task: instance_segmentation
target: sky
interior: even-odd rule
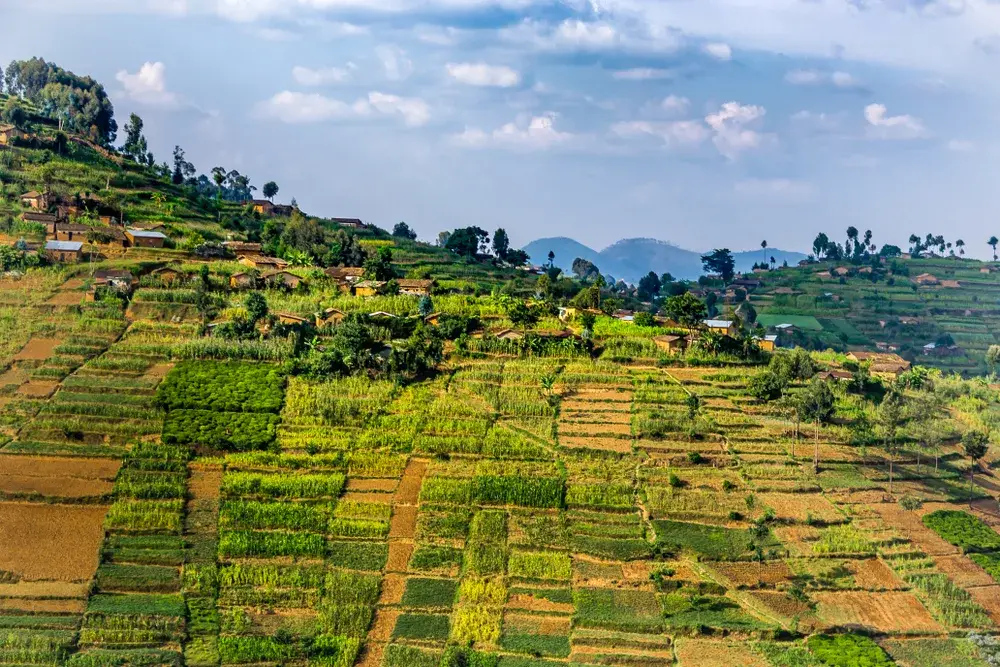
[[[39,56],[105,83],[121,126],[132,111],[144,118],[147,138],[158,161],[166,161],[177,144],[201,173],[219,165],[249,175],[258,188],[271,179],[281,187],[276,201],[295,199],[304,210],[315,215],[357,217],[387,229],[404,220],[425,240],[457,226],[504,227],[518,247],[540,237],[569,236],[598,250],[624,237],[654,237],[697,251],[717,247],[807,250],[820,230],[839,240],[848,226],[872,230],[875,242],[904,246],[911,232],[965,240],[969,256],[987,257],[986,238],[1000,230],[1000,141],[995,130],[1000,114],[1000,0],[87,0],[0,0],[0,62]]]

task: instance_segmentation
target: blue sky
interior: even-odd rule
[[[720,246],[749,250],[766,238],[772,247],[805,250],[819,230],[839,239],[848,225],[873,230],[875,241],[903,244],[911,232],[965,239],[972,256],[987,256],[986,237],[1000,231],[996,119],[1000,110],[1000,2],[993,0],[172,0],[0,0],[0,62],[38,55],[105,82],[122,124],[132,110],[144,117],[152,150],[162,162],[178,143],[201,172],[218,165],[250,175],[255,184],[277,180],[283,201],[294,197],[307,212],[362,218],[388,228],[404,219],[426,239],[455,226],[505,227],[518,246],[541,236],[570,236],[598,249],[623,237],[651,236],[697,250]]]

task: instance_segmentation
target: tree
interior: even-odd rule
[[[136,114],[132,112],[124,129],[126,138],[121,148],[122,154],[140,164],[146,164],[148,151],[147,141],[143,135],[144,124],[141,118]]]
[[[519,267],[523,266],[528,263],[529,257],[527,252],[521,249],[510,249],[506,254],[505,261],[512,266]]]
[[[959,248],[959,252],[960,256],[965,254],[964,248],[965,244],[964,240],[960,239],[959,239],[955,241],[955,247]]]
[[[659,294],[661,287],[660,279],[655,272],[651,271],[641,278],[638,284],[637,293],[639,299],[645,301],[649,301]]]
[[[328,250],[322,258],[322,263],[327,266],[343,266],[356,267],[363,266],[367,258],[366,253],[355,236],[343,229],[337,229],[327,236],[327,242]]]
[[[227,174],[225,168],[217,166],[212,169],[211,172],[213,180],[217,187],[216,198],[221,199],[223,191],[223,187],[226,182]]]
[[[963,434],[962,439],[963,447],[966,455],[970,460],[970,493],[973,487],[975,470],[978,465],[978,461],[986,456],[989,448],[989,433],[976,429],[972,429]]]
[[[494,255],[502,261],[507,261],[510,249],[509,242],[509,238],[506,232],[503,228],[498,228],[493,235],[492,247]]]
[[[784,388],[784,384],[779,376],[772,370],[763,370],[750,378],[747,384],[747,390],[749,394],[760,402],[767,402],[779,399],[782,395]]]
[[[267,199],[273,201],[273,199],[277,194],[279,190],[279,186],[273,181],[270,181],[264,184],[262,191],[263,196]]]
[[[456,229],[450,234],[445,247],[458,255],[474,259],[479,252],[484,252],[489,241],[489,234],[484,230],[476,226]]]
[[[894,462],[898,453],[899,442],[898,437],[899,426],[903,419],[904,398],[902,393],[897,389],[891,388],[884,396],[877,410],[876,417],[877,431],[882,440],[883,446],[889,455],[889,494],[893,493]]]
[[[579,319],[582,329],[586,338],[592,337],[593,329],[596,322],[596,317],[594,313],[590,312],[582,312]]]
[[[847,241],[845,245],[845,253],[852,254],[852,246],[853,248],[853,254],[858,254],[858,242],[859,230],[853,226],[849,226],[846,231],[847,237]]]
[[[719,274],[722,278],[724,282],[728,283],[733,279],[735,272],[735,262],[731,252],[725,248],[713,250],[711,253],[701,256],[703,267],[707,272]]]
[[[835,398],[827,382],[817,378],[812,381],[804,391],[799,394],[800,399],[797,408],[801,421],[813,421],[816,425],[816,434],[814,456],[814,472],[819,473],[819,431],[821,426],[829,421],[834,413]]]
[[[176,185],[184,184],[194,177],[196,171],[194,165],[186,160],[184,151],[179,145],[175,145],[173,153],[173,159],[174,165],[171,177],[172,182]]]
[[[368,258],[364,263],[365,279],[377,281],[389,281],[395,277],[395,273],[392,267],[392,252],[390,248],[385,246],[378,248],[377,252]]]
[[[539,316],[536,310],[526,305],[524,301],[516,300],[508,306],[506,313],[508,318],[516,326],[520,327],[526,332],[528,328],[532,326],[538,322]]]
[[[1000,345],[993,344],[988,347],[985,357],[986,362],[990,369],[992,374],[996,374],[998,365],[1000,365]]]
[[[826,252],[829,245],[829,239],[827,235],[821,232],[816,237],[813,243],[812,249],[817,259],[820,259],[825,252]]]
[[[433,301],[430,295],[423,295],[418,303],[418,312],[422,317],[426,317],[434,312],[434,306]]]
[[[766,240],[762,240],[760,246],[764,255],[764,262],[766,265],[767,261],[767,257],[766,248],[768,247],[768,243]]]
[[[28,114],[19,98],[11,97],[7,101],[0,116],[4,121],[13,125],[19,129],[25,129],[28,118]]]
[[[600,272],[597,266],[590,261],[582,258],[574,258],[571,269],[576,276],[581,280],[588,281],[596,277],[600,277]],[[656,282],[659,286],[659,281]],[[657,287],[657,292],[660,290]]]
[[[414,240],[417,238],[417,233],[411,229],[406,222],[401,221],[395,224],[392,233],[392,237]]]
[[[668,318],[684,326],[693,327],[699,324],[708,316],[706,305],[689,292],[683,294],[667,298],[664,304],[664,312]]]
[[[987,244],[992,247],[993,251],[993,260],[995,261],[998,259],[997,254],[997,246],[1000,241],[995,235],[988,238]]]

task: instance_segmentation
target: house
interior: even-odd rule
[[[960,288],[961,286],[959,280],[941,280],[939,283],[940,286],[946,288]]]
[[[921,285],[937,285],[940,281],[932,274],[928,273],[924,273],[915,277],[913,280],[916,284]]]
[[[658,335],[652,339],[657,348],[669,354],[681,353],[688,347],[688,337],[679,335]]]
[[[631,323],[634,321],[634,311],[628,310],[617,310],[613,312],[612,317],[620,321]]]
[[[983,274],[989,274],[993,272],[994,268],[989,266],[985,266],[981,268],[980,269],[980,273]]]
[[[755,339],[757,342],[760,349],[766,351],[774,351],[777,345],[778,335],[776,334],[768,334],[760,338]]]
[[[22,138],[24,136],[23,132],[13,125],[7,124],[2,124],[0,127],[0,145],[10,145],[14,140]]]
[[[390,318],[394,319],[399,317],[395,314],[384,311],[376,311],[368,314],[369,317],[374,318]]]
[[[330,267],[325,270],[326,275],[338,283],[344,282],[349,283],[357,282],[363,278],[365,270],[361,267]]]
[[[355,296],[363,297],[376,296],[386,283],[383,281],[359,281],[353,285],[352,290]]]
[[[296,289],[303,282],[302,278],[290,272],[281,270],[262,273],[261,277],[268,285],[277,286],[283,286],[292,289]]]
[[[274,206],[272,202],[268,200],[252,200],[246,204],[252,207],[253,212],[262,215],[271,215],[273,211]]]
[[[828,279],[833,277],[830,271],[819,271],[821,272],[817,272],[814,274],[817,278],[824,279]]]
[[[708,319],[701,322],[709,331],[728,336],[734,336],[736,333],[736,327],[734,322],[729,320]]]
[[[884,341],[877,341],[875,344],[877,350],[885,352],[895,352],[898,350],[898,346],[889,343]]]
[[[285,260],[278,258],[252,254],[239,257],[239,262],[243,265],[263,271],[275,271],[283,269],[290,264]]]
[[[262,250],[262,244],[239,241],[226,241],[222,243],[223,247],[235,254],[248,253],[260,254]]]
[[[94,272],[94,286],[106,286],[121,290],[129,290],[136,282],[132,273],[126,269],[101,269]]]
[[[238,272],[230,277],[229,283],[231,288],[238,289],[255,288],[258,280],[258,274],[247,272]]]
[[[880,375],[894,377],[901,373],[909,370],[912,364],[898,355],[893,353],[853,351],[847,354],[847,358],[858,363],[870,362],[871,366],[871,372],[876,375]]]
[[[740,287],[749,292],[761,287],[764,285],[763,281],[756,279],[741,278],[732,282],[730,286],[736,287]]]
[[[780,332],[778,333],[786,332],[790,332],[795,329],[795,325],[790,323],[781,323],[773,327]]]
[[[46,234],[50,235],[54,233],[56,223],[58,222],[57,216],[44,213],[29,212],[25,212],[20,216],[24,222],[38,224],[44,226]]]
[[[333,308],[327,308],[316,315],[315,322],[316,327],[321,327],[339,324],[345,318],[346,314],[341,310]]]
[[[434,280],[426,279],[399,279],[397,282],[399,286],[401,294],[419,296],[429,295],[432,289],[436,284]]]
[[[167,237],[161,232],[145,230],[133,228],[125,228],[125,234],[129,244],[135,247],[156,248],[163,248]]]
[[[186,275],[177,269],[170,267],[161,267],[152,271],[151,274],[155,276],[164,283],[171,283],[178,280],[183,280]]]
[[[434,326],[438,326],[441,314],[440,312],[435,312],[437,313],[432,313],[424,317],[423,319],[425,323]]]
[[[166,227],[163,223],[149,222],[144,223],[137,223],[133,225],[133,228],[146,231],[152,231],[164,233],[166,232]]]
[[[858,272],[859,274],[870,275],[873,271],[872,267],[868,266],[864,266],[860,268],[859,267]]]
[[[53,262],[79,262],[82,255],[82,242],[74,241],[50,240],[45,245],[44,250],[46,257]]]
[[[98,244],[118,246],[124,248],[129,246],[127,237],[122,229],[115,227],[90,227],[86,237],[90,242]],[[62,223],[58,226],[62,228]]]
[[[364,227],[364,223],[360,219],[352,218],[344,218],[336,217],[331,219],[331,221],[341,226],[346,227],[357,229]]]
[[[514,329],[505,329],[496,333],[495,337],[502,340],[521,340],[524,336],[522,332]]]
[[[277,312],[275,315],[279,323],[289,325],[301,325],[309,322],[309,319],[307,318],[292,314],[283,312]]]
[[[35,191],[31,191],[22,195],[20,199],[22,206],[38,210],[46,210],[49,205],[49,195]]]
[[[94,228],[90,226],[77,224],[57,223],[54,228],[54,233],[56,240],[65,241],[85,241],[89,232],[91,232]]]
[[[563,322],[574,319],[578,314],[578,309],[574,307],[559,307],[558,318]]]
[[[946,357],[953,356],[960,356],[963,352],[957,345],[938,345],[937,343],[931,342],[922,347],[924,356]]]
[[[839,276],[846,276],[850,273],[850,269],[846,267],[841,266],[836,268],[832,271],[833,274]]]
[[[840,370],[831,370],[827,371],[822,371],[815,374],[814,377],[823,380],[848,381],[852,380],[853,376],[851,372]]]
[[[56,216],[61,220],[67,220],[72,216],[78,215],[80,211],[80,207],[74,204],[59,203],[56,208]]]

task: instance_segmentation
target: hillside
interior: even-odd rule
[[[564,237],[540,238],[523,247],[534,264],[545,264],[549,250],[555,253],[554,264],[569,273],[573,260],[578,257],[589,260],[598,266],[604,274],[635,283],[651,270],[659,275],[669,272],[678,280],[695,280],[704,273],[700,259],[701,253],[680,248],[670,243],[647,238],[623,239],[600,251],[596,251],[572,239]],[[733,252],[737,272],[749,272],[754,264],[774,257],[778,266],[786,261],[792,266],[807,256],[801,253],[769,248],[765,251],[757,250]]]
[[[923,259],[898,259],[872,273],[858,272],[872,270],[844,263],[820,263],[768,272],[759,276],[766,284],[751,295],[751,301],[766,324],[778,324],[783,315],[802,316],[823,344],[841,349],[859,347],[874,349],[877,343],[897,348],[902,356],[943,370],[982,374],[986,369],[984,355],[989,346],[1000,342],[995,334],[1000,328],[1000,277],[993,264],[958,258]],[[950,351],[947,344],[924,355],[923,346],[939,341],[946,333],[958,348]],[[920,284],[914,279],[923,274],[932,274],[936,284]],[[838,268],[849,271],[846,276],[835,275]]]

